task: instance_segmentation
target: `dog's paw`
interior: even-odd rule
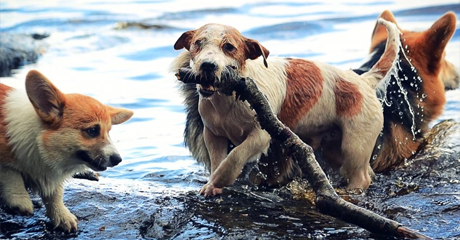
[[[199,193],[200,195],[204,195],[206,197],[214,196],[219,195],[222,193],[223,188],[218,188],[214,187],[211,183],[207,183],[207,184],[203,186]]]
[[[26,195],[11,195],[7,197],[4,197],[4,201],[7,207],[8,208],[12,211],[16,213],[18,213],[22,215],[32,215],[34,210],[33,209],[33,204],[28,194]]]
[[[77,225],[78,221],[77,217],[73,214],[66,208],[61,209],[57,209],[53,211],[49,214],[49,217],[54,227],[62,229],[64,231],[69,232],[76,231],[77,229]]]

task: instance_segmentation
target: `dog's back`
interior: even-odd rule
[[[273,110],[283,122],[297,133],[302,139],[316,148],[320,146],[324,140],[332,141],[337,139],[329,139],[328,134],[339,133],[340,142],[338,146],[327,145],[336,148],[343,158],[341,171],[349,181],[349,187],[366,189],[370,185],[372,170],[369,166],[369,159],[372,152],[372,148],[383,123],[383,119],[380,104],[376,98],[373,86],[386,75],[387,71],[391,68],[397,52],[394,42],[399,42],[396,27],[382,20],[390,30],[393,41],[381,59],[372,70],[360,77],[351,71],[342,71],[328,65],[301,59],[286,58],[282,59],[274,58],[266,59],[266,54],[262,60],[247,60],[245,64],[239,65],[241,69],[240,75],[252,78],[257,84],[259,88],[267,97]],[[203,162],[209,167],[211,163],[203,137],[203,131],[207,128],[202,124],[203,116],[198,113],[200,107],[196,106],[199,96],[195,87],[183,86],[181,90],[185,97],[187,117],[185,140],[194,157]],[[272,141],[270,150],[273,155],[263,156],[259,159],[262,172],[253,173],[255,183],[263,183],[276,184],[283,183],[299,173],[299,169],[278,144]],[[189,31],[183,34],[176,43],[175,49],[185,48],[193,52],[182,52],[172,65],[173,72],[181,67],[186,66],[191,62],[191,56],[201,56],[202,40],[199,36],[210,25],[206,25],[198,30]],[[209,83],[204,83],[205,98],[209,97],[215,91]],[[209,65],[214,67],[214,59],[208,59]],[[212,25],[213,30],[226,28]],[[206,120],[218,125],[209,117],[205,116]],[[194,62],[195,71],[201,67]],[[245,158],[238,161],[247,161]],[[218,59],[224,58],[218,55]],[[205,37],[203,42],[207,42]],[[257,41],[249,40],[253,43]]]

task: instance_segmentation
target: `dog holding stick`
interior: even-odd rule
[[[296,171],[296,164],[290,159],[277,159],[266,155],[269,148],[276,148],[267,132],[261,129],[248,103],[237,100],[235,96],[220,94],[213,81],[222,81],[221,76],[227,67],[235,69],[241,76],[252,78],[267,98],[273,110],[281,121],[290,128],[308,144],[317,149],[331,138],[340,138],[342,145],[335,146],[341,154],[340,172],[348,182],[348,189],[367,189],[370,184],[373,173],[369,163],[374,145],[383,125],[382,107],[376,96],[374,88],[392,67],[399,50],[399,31],[394,24],[382,20],[378,22],[385,25],[389,33],[389,40],[385,52],[377,64],[368,72],[360,76],[351,70],[342,70],[320,62],[294,58],[267,58],[270,52],[256,40],[243,37],[239,31],[232,27],[218,24],[207,24],[198,29],[184,32],[174,45],[175,50],[186,49],[172,62],[171,71],[176,72],[182,67],[190,67],[194,73],[207,81],[196,85],[183,85],[181,90],[185,97],[187,116],[185,140],[194,157],[205,164],[211,174],[208,183],[203,186],[200,193],[206,196],[213,196],[221,193],[223,188],[230,185],[237,179],[246,163],[257,160],[269,162],[276,169],[275,174],[260,177],[263,182],[280,183],[292,178]],[[230,151],[229,144],[235,146]]]

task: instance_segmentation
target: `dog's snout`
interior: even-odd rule
[[[122,160],[122,158],[118,155],[111,155],[109,160],[111,165],[111,166],[115,166],[119,164]]]
[[[203,62],[200,67],[201,70],[205,72],[213,72],[217,69],[217,65],[215,63],[211,62]]]

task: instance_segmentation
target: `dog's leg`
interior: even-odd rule
[[[368,123],[362,122],[358,123],[353,121],[350,121],[344,124],[343,138],[341,147],[343,155],[343,163],[340,169],[340,173],[348,180],[348,184],[347,189],[359,189],[366,190],[369,186],[371,182],[371,178],[374,174],[369,162],[375,142],[380,131],[380,127]]]
[[[57,189],[49,196],[42,196],[42,199],[45,205],[46,209],[47,215],[50,219],[55,227],[59,227],[68,232],[75,230],[77,230],[77,223],[78,221],[75,215],[74,215],[64,206],[63,199],[63,192],[64,190],[62,185],[59,185]]]
[[[210,168],[211,172],[209,173],[213,174],[214,173],[216,169],[227,155],[228,151],[228,139],[224,137],[218,136],[217,136],[210,130],[206,127],[205,126],[203,133],[205,144],[208,151],[209,157],[210,155],[211,164]]]
[[[270,136],[266,131],[259,128],[256,128],[249,134],[243,143],[235,147],[221,163],[211,175],[208,183],[201,189],[200,194],[204,194],[206,196],[213,196],[222,192],[222,188],[230,185],[234,182],[241,172],[245,164],[250,161],[255,160],[260,157],[262,153],[266,153],[270,143]]]
[[[0,180],[1,194],[6,205],[13,210],[17,211],[21,214],[26,215],[33,215],[33,205],[30,198],[29,194],[25,188],[24,181],[20,173],[12,169],[0,166]]]

